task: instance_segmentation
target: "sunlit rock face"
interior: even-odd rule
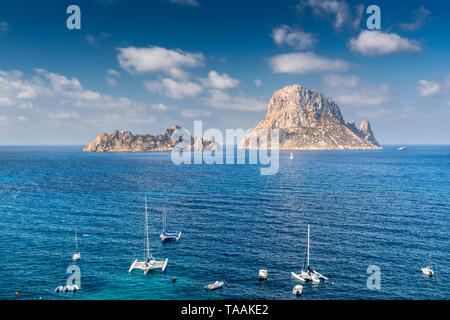
[[[239,149],[260,149],[264,144],[258,139],[263,131],[270,133],[270,129],[279,129],[279,150],[333,150],[356,149],[382,149],[375,138],[368,121],[364,121],[358,130],[354,122],[345,122],[336,103],[322,94],[295,84],[276,91],[271,98],[266,115],[259,124],[240,141]],[[272,147],[268,138],[268,148]]]
[[[171,128],[165,130],[162,134],[158,135],[142,134],[144,135],[134,135],[128,131],[115,131],[112,133],[102,133],[97,136],[96,139],[84,147],[83,151],[88,152],[163,152],[172,151],[175,145],[179,142],[171,139],[172,134],[175,130],[182,129],[177,124]],[[210,138],[204,139],[197,137],[191,137],[191,145],[192,150],[202,150],[211,144],[210,150],[215,150],[217,146],[215,144],[214,140]]]

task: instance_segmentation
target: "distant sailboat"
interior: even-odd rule
[[[291,272],[291,274],[294,278],[303,282],[313,282],[311,283],[316,284],[320,283],[320,279],[327,280],[329,279],[327,278],[311,268],[309,263],[310,261],[310,253],[309,255],[310,249],[310,227],[308,223],[307,234],[307,245],[303,268],[300,273],[301,274],[297,274],[293,272]]]
[[[293,160],[294,159],[293,154],[291,151],[290,156],[290,160]]]
[[[156,261],[150,253],[149,237],[148,218],[147,202],[147,198],[145,196],[145,219],[146,241],[146,248],[145,253],[146,251],[145,261],[139,261],[136,258],[129,270],[130,273],[134,269],[140,269],[144,271],[144,274],[151,270],[160,268],[163,273],[167,266],[168,258],[162,261]]]
[[[177,241],[179,240],[181,236],[181,232],[176,232],[168,231],[167,228],[167,216],[166,209],[164,206],[163,215],[163,220],[162,233],[160,234],[160,238],[162,242],[166,241],[167,240],[173,240]]]
[[[75,229],[75,240],[76,248],[75,252],[72,256],[72,260],[75,261],[79,260],[81,258],[81,254],[79,251],[78,253],[77,237],[77,229]]]

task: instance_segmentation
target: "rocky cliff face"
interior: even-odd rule
[[[86,152],[161,152],[172,151],[174,146],[179,142],[177,141],[171,140],[171,136],[174,131],[182,128],[176,125],[171,128],[165,130],[162,134],[154,136],[149,134],[141,135],[134,135],[128,131],[116,131],[112,133],[102,133],[97,136],[95,140],[88,144],[83,150]],[[213,150],[217,147],[212,139],[204,139],[197,137],[191,137],[191,148],[194,150],[203,150],[207,146],[212,144]]]
[[[333,150],[356,149],[382,149],[375,138],[368,121],[364,121],[358,130],[354,122],[345,122],[337,104],[320,93],[303,87],[299,85],[291,85],[275,92],[270,100],[268,111],[262,121],[240,141],[239,149],[256,149],[260,148],[257,137],[260,130],[279,129],[279,150]]]

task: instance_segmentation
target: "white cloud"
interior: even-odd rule
[[[311,8],[314,15],[318,17],[329,18],[333,19],[333,25],[334,29],[338,30],[342,29],[346,24],[356,29],[358,27],[359,27],[362,15],[362,6],[360,5],[356,7],[355,14],[353,15],[346,1],[330,0],[306,0],[300,2],[296,9],[303,12],[306,7]]]
[[[339,88],[337,87],[346,88],[353,88],[357,87],[360,83],[360,78],[354,75],[344,76],[333,74],[329,74],[331,75],[327,75],[324,79],[324,82],[330,87]]]
[[[295,49],[300,50],[312,48],[316,44],[317,40],[312,33],[308,33],[303,31],[299,29],[295,29],[285,25],[283,25],[273,29],[271,36],[277,45],[287,45]]]
[[[410,23],[399,23],[399,27],[404,30],[407,31],[415,31],[420,29],[430,20],[431,12],[426,9],[422,6],[419,9],[414,12],[415,19],[414,22]]]
[[[81,118],[80,117],[79,113],[72,111],[59,110],[57,111],[51,112],[48,114],[50,119],[60,120],[77,119]]]
[[[203,79],[201,80],[204,86],[207,87],[211,87],[219,89],[225,89],[234,88],[238,86],[240,82],[236,79],[234,79],[230,77],[226,74],[222,74],[222,75],[213,70],[211,70],[208,75],[208,79]]]
[[[90,44],[95,45],[99,44],[99,42],[112,36],[110,34],[105,32],[102,32],[97,35],[97,36],[90,34],[86,35],[86,39]]]
[[[181,115],[186,118],[197,118],[201,117],[210,116],[211,114],[211,112],[207,110],[195,109],[187,109],[181,111]]]
[[[159,104],[155,104],[151,105],[151,108],[154,110],[161,111],[165,111],[169,110],[169,107],[162,103],[157,103]]]
[[[348,63],[342,60],[335,60],[316,55],[311,52],[306,53],[293,53],[278,55],[270,59],[270,64],[274,73],[293,73],[302,74],[310,72],[331,71],[346,71],[349,67]]]
[[[246,96],[242,94],[238,95],[232,95],[226,92],[216,89],[210,89],[203,101],[205,105],[217,108],[230,110],[245,111],[255,112],[265,110],[267,109],[267,104],[261,99]]]
[[[423,80],[419,80],[418,82],[418,86],[419,94],[424,97],[426,97],[438,94],[440,92],[440,88],[441,89],[439,84],[431,81]]]
[[[157,92],[169,98],[176,99],[194,98],[200,94],[204,89],[198,84],[193,82],[185,81],[178,81],[168,78],[166,78],[161,81],[146,81],[144,84],[147,90]]]
[[[255,86],[258,87],[262,85],[262,81],[259,79],[255,79],[254,82]]]
[[[374,87],[361,84],[360,78],[354,75],[342,76],[333,74],[325,77],[324,81],[327,86],[329,94],[335,101],[344,105],[355,106],[378,105],[386,102],[389,97],[389,87],[384,84]]]
[[[179,49],[172,50],[161,47],[153,46],[154,47],[140,48],[133,47],[123,48],[119,48],[118,62],[121,67],[129,72],[143,73],[150,72],[160,72],[169,74],[173,77],[178,78],[186,78],[187,75],[183,68],[191,68],[203,65],[204,61],[204,57],[202,53],[192,53],[183,51]]]
[[[107,73],[106,81],[109,87],[114,87],[117,85],[117,81],[115,77],[120,77],[120,72],[117,71],[113,69],[109,69]]]
[[[421,45],[416,41],[403,38],[394,33],[387,33],[375,30],[374,31],[364,30],[359,35],[359,36],[350,40],[350,49],[366,56],[384,55],[387,54],[403,52],[416,52],[421,51]]]
[[[0,71],[0,106],[7,108],[10,113],[26,109],[36,122],[51,120],[47,125],[59,123],[73,123],[74,120],[98,126],[108,120],[105,114],[121,114],[121,120],[123,124],[130,123],[137,123],[140,118],[146,121],[152,117],[146,113],[148,108],[145,104],[134,101],[126,97],[114,97],[84,88],[78,79],[50,72],[44,69],[35,69],[35,76],[25,76],[19,71]],[[11,121],[15,119],[20,120],[19,117],[8,117]]]
[[[169,2],[174,3],[196,7],[200,6],[199,5],[199,2],[196,0],[169,0]]]
[[[116,70],[112,69],[108,69],[108,74],[112,76],[120,76],[120,72],[119,72]]]

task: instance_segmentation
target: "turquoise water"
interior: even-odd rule
[[[0,147],[0,299],[157,299],[293,299],[291,291],[296,282],[289,276],[291,271],[299,271],[305,249],[307,224],[311,224],[311,265],[331,279],[314,287],[305,283],[302,299],[450,299],[450,169],[450,146],[410,146],[400,153],[393,145],[379,151],[326,151],[294,152],[295,161],[289,160],[289,152],[281,152],[279,173],[273,176],[261,176],[257,165],[173,165],[169,153],[99,154],[81,152],[82,147]],[[140,272],[127,273],[131,262],[144,254],[144,195],[148,196],[150,208],[151,251],[157,259],[170,258],[166,272],[153,272],[145,276]],[[81,271],[81,290],[75,294],[55,294],[54,287],[65,284],[74,248],[74,231],[77,227],[82,258],[77,264]],[[162,244],[158,239],[161,228],[161,209],[166,205],[169,227],[183,232],[179,242]],[[381,270],[381,289],[374,291],[366,288],[368,265],[378,265]],[[228,281],[229,286],[215,292],[207,292],[203,286],[216,280]],[[419,267],[433,265],[437,274],[432,278],[423,277]],[[260,268],[269,269],[269,280],[260,284],[256,278]],[[169,281],[176,275],[177,282]]]

